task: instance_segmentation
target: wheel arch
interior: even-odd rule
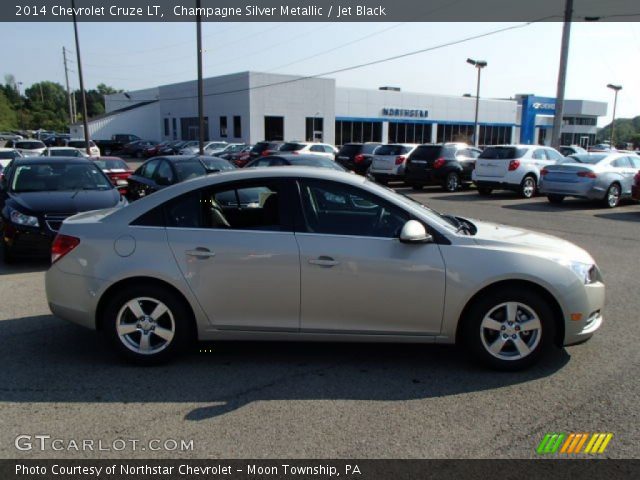
[[[462,310],[458,320],[456,331],[455,342],[458,343],[461,338],[461,334],[470,308],[478,299],[497,291],[510,287],[518,287],[527,290],[533,290],[548,302],[551,307],[554,316],[555,332],[554,344],[560,347],[564,344],[565,331],[563,311],[559,303],[553,294],[547,289],[539,284],[532,281],[519,279],[515,280],[504,280],[492,283],[484,287],[475,293],[467,302]]]

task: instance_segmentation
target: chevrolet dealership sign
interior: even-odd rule
[[[414,109],[392,108],[388,108],[386,107],[382,109],[382,116],[397,117],[424,118],[428,118],[428,110],[424,109]]]

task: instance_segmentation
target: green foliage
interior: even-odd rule
[[[632,142],[635,148],[640,148],[640,116],[637,116],[631,119],[623,118],[615,119],[615,136],[614,140],[616,144]],[[610,140],[611,136],[611,123],[599,130],[597,137],[597,142]]]
[[[17,129],[17,117],[16,113],[7,97],[4,92],[5,91],[0,91],[0,130],[4,131],[8,130]]]

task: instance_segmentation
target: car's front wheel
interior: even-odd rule
[[[542,353],[553,344],[555,326],[553,312],[547,301],[534,291],[515,288],[504,288],[483,296],[472,305],[463,321],[462,340],[466,345],[468,351],[478,360],[495,369],[512,371],[525,368],[536,362]]]
[[[148,365],[165,362],[185,349],[192,339],[192,314],[184,300],[172,290],[154,285],[131,287],[117,293],[110,298],[104,311],[103,326],[115,347],[124,357],[136,363]]]

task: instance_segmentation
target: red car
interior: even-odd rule
[[[632,198],[635,200],[640,201],[640,171],[638,171],[635,176],[634,179],[634,183],[632,186]]]
[[[132,174],[133,172],[127,163],[122,159],[118,157],[99,157],[94,159],[94,161],[103,172],[108,176],[111,181],[117,188],[121,195],[126,196],[128,189],[128,179]]]

